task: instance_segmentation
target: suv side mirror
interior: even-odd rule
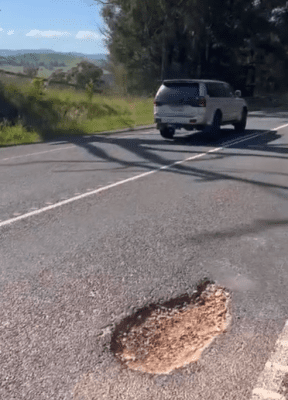
[[[236,90],[235,93],[236,98],[237,97],[241,97],[241,90]]]

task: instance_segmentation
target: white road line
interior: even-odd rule
[[[76,147],[75,145],[70,145],[68,146],[49,150],[40,152],[24,154],[23,155],[8,157],[9,158],[0,159],[0,162],[10,160],[12,159],[25,157],[48,153],[57,151],[64,150],[71,148]],[[129,138],[134,135],[132,134],[128,136],[123,136],[119,137],[119,139],[124,138]],[[281,129],[287,126],[288,126],[288,124],[281,126],[274,129]],[[149,133],[151,132],[141,132],[140,135]],[[259,135],[260,134],[255,134],[254,137]],[[270,131],[270,130],[267,131],[263,133],[266,133]],[[212,152],[217,150],[212,150],[214,151],[209,151]],[[94,135],[97,136],[97,135],[98,134]],[[225,145],[226,144],[222,145],[225,146]]]
[[[265,366],[268,368],[273,368],[283,372],[288,373],[288,366],[285,366],[278,363],[267,362]]]
[[[69,146],[63,147],[55,149],[39,152],[34,153],[30,153],[17,156],[13,156],[8,158],[2,159],[0,159],[0,162],[17,158],[28,157],[26,156],[31,156],[53,152],[67,149],[75,147],[76,146],[71,145]]]
[[[274,129],[279,129],[277,130],[284,128],[288,126],[288,124],[284,124],[286,125],[283,125],[279,127],[278,127]]]
[[[9,160],[17,158],[28,157],[26,156],[31,156],[48,153],[58,151],[67,149],[72,148],[77,148],[77,146],[75,145],[69,145],[69,146],[57,148],[58,149],[53,149],[40,152],[31,153],[15,156],[10,157],[2,159],[0,159],[0,162]],[[131,135],[123,137],[122,136],[120,137],[117,136],[117,138],[121,139],[122,138],[129,138],[134,135],[132,133]],[[140,135],[145,134],[147,134],[147,132],[141,132]],[[95,135],[91,135],[92,136],[97,136],[97,134]],[[1,155],[1,150],[0,153]],[[90,138],[90,134],[89,136]],[[107,137],[108,139],[108,136]]]
[[[168,169],[176,165],[182,164],[195,159],[203,157],[208,154],[214,152],[221,150],[230,146],[234,144],[240,143],[269,132],[271,130],[267,130],[267,131],[256,134],[248,135],[243,138],[237,139],[224,143],[221,147],[212,149],[206,152],[178,161],[144,173],[123,180],[115,183],[109,184],[105,186],[87,193],[84,193],[65,200],[63,200],[54,204],[19,216],[14,218],[9,219],[0,223],[0,228],[4,226],[9,225],[20,220],[29,218],[30,217],[62,206],[70,203],[84,198],[110,189],[121,185],[126,183],[134,181],[162,170]],[[288,124],[287,124],[280,127],[275,128],[273,130],[285,128]]]
[[[276,343],[275,347],[275,351],[271,354],[269,359],[266,363],[264,369],[258,378],[256,386],[252,392],[251,400],[261,400],[268,399],[266,400],[274,399],[285,400],[285,396],[282,396],[279,392],[280,387],[284,377],[288,372],[288,356],[287,349],[282,347],[284,342],[287,342],[288,336],[288,319]]]
[[[279,400],[285,400],[285,397],[275,392],[259,388],[260,389],[254,389],[253,394],[254,392],[255,397],[253,397],[253,400],[263,399],[272,400],[272,399]]]
[[[7,220],[0,223],[0,227],[2,227],[13,223],[20,220],[45,212],[62,206],[67,204],[84,198],[101,192],[128,182],[139,179],[140,178],[154,173],[158,170],[151,170],[153,171],[146,172],[144,173],[115,183],[98,189],[91,192],[85,193],[78,196],[73,197],[69,199],[61,201],[50,206],[44,207],[41,209],[31,212],[29,212],[18,217]]]
[[[119,137],[119,139],[126,138],[131,138],[131,137],[135,135],[133,134],[129,134],[131,135],[123,136]],[[147,134],[147,132],[143,132],[140,134]]]

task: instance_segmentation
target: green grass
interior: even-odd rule
[[[3,127],[3,123],[2,126],[0,124],[0,147],[7,146],[23,144],[27,144],[41,142],[41,139],[39,135],[35,131],[29,132],[20,124],[12,127],[9,126]]]
[[[0,68],[5,71],[16,73],[23,73],[23,67],[21,66],[17,66],[5,65],[1,65]]]
[[[19,76],[9,75],[4,74],[0,72],[0,82],[1,82],[6,85],[13,84],[20,88],[21,89],[25,90],[25,88],[29,86],[31,82],[31,78],[27,78]]]
[[[14,126],[0,125],[0,146],[14,145],[39,142],[65,135],[87,135],[124,128],[134,128],[141,125],[154,124],[153,107],[153,98],[141,98],[121,95],[116,92],[104,95],[95,94],[89,103],[85,91],[77,91],[73,88],[64,89],[48,88],[41,97],[31,91],[31,80],[21,78],[17,79],[1,75],[0,79],[4,85],[4,92],[7,98],[21,111],[23,118]]]

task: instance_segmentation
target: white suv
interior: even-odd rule
[[[164,80],[155,97],[154,102],[154,120],[163,138],[173,138],[176,129],[183,128],[190,131],[194,129],[201,130],[207,130],[214,135],[219,133],[221,125],[234,125],[236,131],[244,131],[246,126],[248,110],[245,100],[241,98],[241,91],[234,92],[228,83],[214,80],[175,79],[173,80]]]

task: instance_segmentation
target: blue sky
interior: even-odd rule
[[[55,51],[68,52],[77,52],[89,54],[108,53],[103,40],[103,36],[98,28],[105,29],[105,25],[103,20],[100,15],[101,5],[92,0],[1,0],[0,5],[0,49],[20,50],[23,49],[51,49]]]

